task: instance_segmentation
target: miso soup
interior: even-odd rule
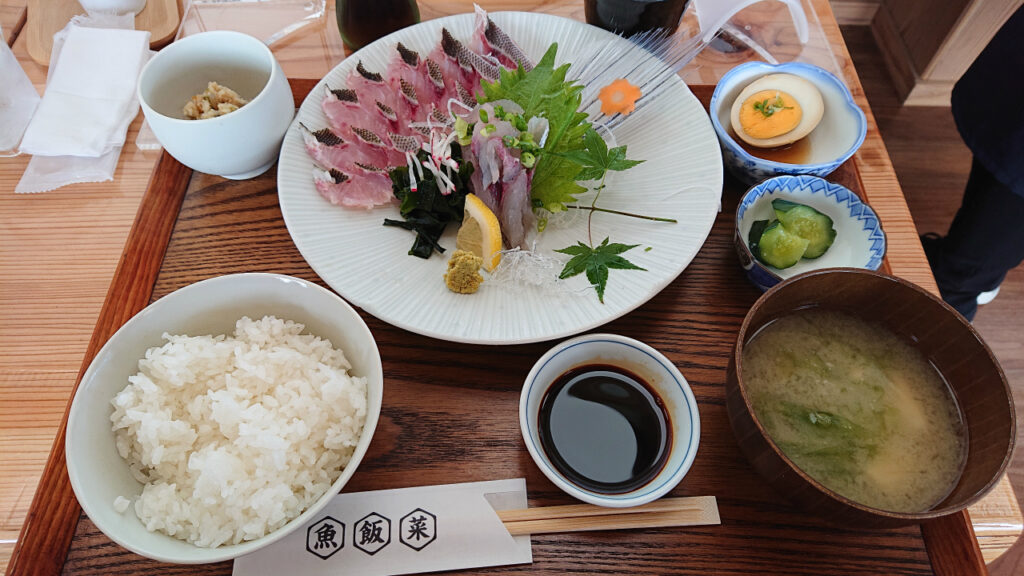
[[[935,506],[951,492],[963,469],[966,452],[965,426],[949,386],[933,365],[913,346],[885,328],[842,313],[812,309],[794,313],[764,326],[745,347],[743,354],[743,379],[756,415],[778,447],[807,474],[835,492],[864,505],[895,512],[923,512]]]

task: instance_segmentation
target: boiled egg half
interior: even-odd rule
[[[754,81],[741,91],[734,102],[731,111],[731,124],[736,135],[749,144],[761,148],[774,148],[788,145],[808,135],[819,124],[824,112],[824,103],[820,92],[814,84],[804,78],[790,74],[769,74]]]

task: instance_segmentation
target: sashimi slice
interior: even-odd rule
[[[357,173],[345,173],[338,170],[326,170],[318,168],[314,168],[313,174],[315,186],[320,194],[332,204],[350,208],[359,208],[368,209],[381,205],[390,204],[394,199],[390,179],[386,173],[369,172]]]
[[[500,65],[494,60],[471,50],[453,36],[446,28],[442,28],[441,48],[447,57],[457,62],[462,72],[462,81],[475,90],[481,78],[492,82],[499,78]]]
[[[416,53],[398,42],[394,57],[386,72],[386,80],[394,95],[395,107],[406,123],[417,121],[430,110],[432,105],[440,105],[445,91],[442,78],[439,85],[430,78],[425,61]]]
[[[525,250],[530,249],[528,238],[536,229],[536,221],[532,206],[530,190],[531,177],[529,171],[523,167],[519,160],[502,147],[502,183],[502,202],[498,216],[501,224],[502,234],[508,247],[518,247]]]
[[[359,96],[361,101],[365,103],[381,102],[386,104],[390,102],[393,96],[393,93],[380,73],[370,71],[364,67],[363,63],[360,60],[354,70],[350,72],[346,81],[346,87],[355,91]]]
[[[475,9],[476,14],[474,33],[470,43],[470,48],[479,53],[495,57],[501,65],[507,68],[514,69],[521,65],[527,72],[533,68],[533,63],[516,43],[499,27],[490,19],[486,11],[477,5]]]
[[[385,134],[396,129],[395,123],[391,122],[375,106],[372,110],[365,103],[369,101],[362,97],[353,89],[332,89],[328,87],[324,95],[321,106],[330,127],[333,132],[343,137],[350,136],[350,126],[357,126],[371,131],[378,134]]]
[[[487,110],[490,122],[476,122],[466,160],[473,162],[475,169],[470,180],[473,191],[498,217],[506,247],[529,249],[529,237],[535,229],[536,222],[530,196],[531,171],[522,166],[520,159],[504,143],[504,137],[518,135],[519,131],[506,121],[496,119],[492,104],[486,104],[481,107]]]
[[[381,112],[368,111],[354,90],[333,90],[327,89],[322,102],[322,107],[332,132],[345,141],[363,147],[369,147],[368,155],[381,155],[382,160],[375,166],[386,167],[405,165],[404,150],[396,149],[392,144],[392,136],[403,135],[413,135],[417,133],[407,124],[401,131],[395,122],[389,121]]]
[[[383,152],[387,159],[386,164],[388,168],[396,166],[404,165],[406,161],[405,152],[396,148],[386,133],[383,137],[372,131],[359,127],[350,127],[351,132],[354,137],[353,142],[375,153]]]
[[[327,127],[313,132],[304,125],[300,124],[307,153],[318,164],[329,170],[332,169],[347,173],[358,171],[371,172],[386,172],[390,166],[388,164],[388,155],[380,149],[366,146],[358,146],[344,140]]]

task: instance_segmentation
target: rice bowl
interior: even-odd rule
[[[128,461],[133,476],[146,485],[134,504],[134,512],[150,531],[157,530],[207,548],[259,538],[287,523],[325,493],[349,462],[366,419],[366,378],[348,376],[350,366],[342,351],[333,347],[330,341],[303,332],[304,325],[270,316],[258,320],[239,318],[233,335],[164,335],[165,345],[147,350],[129,384],[114,396],[112,420],[119,454]]]
[[[349,480],[367,450],[379,417],[383,388],[383,377],[377,344],[356,311],[335,294],[309,282],[286,276],[266,274],[237,274],[199,282],[161,298],[127,322],[101,349],[83,376],[69,412],[66,440],[66,457],[71,484],[84,511],[101,531],[123,547],[154,560],[177,563],[208,563],[234,558],[272,543],[312,519]],[[212,531],[214,537],[203,539],[196,530],[194,544],[178,538],[189,537],[187,529],[173,536],[160,532],[150,532],[135,512],[145,487],[131,467],[120,454],[110,415],[116,413],[111,401],[139,371],[139,362],[148,349],[164,345],[163,334],[223,335],[233,333],[236,321],[245,316],[258,319],[271,315],[306,325],[302,337],[319,336],[344,353],[353,380],[365,379],[365,423],[358,427],[350,421],[347,425],[327,405],[340,397],[328,391],[304,404],[304,410],[324,411],[319,418],[304,413],[302,421],[311,420],[309,436],[333,437],[351,459],[318,483],[326,487],[323,494],[298,497],[291,507],[266,506],[265,535],[259,536],[260,526],[246,526],[240,539],[225,535],[224,524]],[[256,465],[251,456],[235,454],[248,476],[259,467],[265,481],[273,480],[282,457],[284,468],[303,467],[302,459],[270,448]],[[229,495],[225,500],[208,502],[196,509],[208,518],[238,515]],[[249,438],[257,443],[274,444],[273,434],[259,433]],[[228,470],[220,462],[195,463],[210,470]],[[151,500],[157,507],[155,516],[167,517],[160,509],[162,496]],[[232,419],[222,413],[221,423],[209,422],[211,427],[221,427]],[[160,458],[175,456],[165,448]],[[289,434],[281,429],[278,435],[284,441]],[[289,520],[287,508],[299,515]],[[225,543],[218,547],[209,547],[219,539]],[[303,436],[297,427],[293,439]],[[220,480],[232,480],[234,471]],[[157,452],[149,452],[150,464]],[[221,410],[231,405],[222,401]],[[329,359],[326,347],[320,351]]]

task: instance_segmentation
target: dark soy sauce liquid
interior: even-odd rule
[[[738,136],[730,126],[727,131],[737,144],[754,157],[776,162],[790,164],[808,164],[811,152],[808,135],[789,145],[776,148],[759,148],[749,144]]]
[[[661,470],[667,461],[672,442],[670,420],[663,402],[641,378],[620,367],[597,364],[575,368],[560,376],[542,398],[539,416],[539,430],[542,447],[554,466],[571,482],[585,489],[600,493],[615,494],[630,492],[650,482]]]
[[[637,33],[662,28],[668,35],[675,32],[689,0],[584,0],[585,16],[587,23],[627,36]]]
[[[416,0],[336,0],[336,15],[339,28],[344,44],[353,50],[357,50],[374,41],[392,32],[419,22],[420,16]]]

